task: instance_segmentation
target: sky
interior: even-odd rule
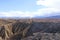
[[[60,15],[60,0],[0,0],[0,17],[31,17],[42,16],[43,17],[56,15]]]

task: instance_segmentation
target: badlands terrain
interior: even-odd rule
[[[0,19],[0,40],[60,40],[60,19],[46,19],[48,18],[42,19],[34,19],[36,18],[30,19],[12,19],[6,18],[8,19]]]

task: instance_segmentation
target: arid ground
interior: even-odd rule
[[[42,19],[38,19],[32,18],[34,19],[0,19],[0,40],[60,40],[60,19],[46,19],[48,18]]]

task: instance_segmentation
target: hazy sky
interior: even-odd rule
[[[35,11],[40,8],[43,6],[40,6],[36,5],[36,0],[0,0],[0,11]]]
[[[0,17],[28,17],[41,16],[49,16],[53,15],[60,14],[60,0],[0,0]]]

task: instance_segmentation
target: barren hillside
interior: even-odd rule
[[[59,37],[60,33],[59,35],[60,31],[60,19],[0,19],[0,39],[3,40],[59,40],[60,39],[60,35]],[[39,37],[38,38],[38,36],[39,36]],[[47,36],[49,37],[46,37]]]

